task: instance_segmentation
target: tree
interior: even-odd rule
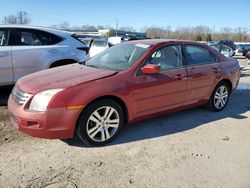
[[[75,25],[73,26],[72,27],[71,25],[70,30],[76,30],[77,31],[82,30],[81,26]]]
[[[31,22],[31,20],[26,11],[18,11],[16,15],[12,15],[6,16],[4,17],[2,22],[5,24],[30,24]]]
[[[31,20],[26,11],[18,11],[17,14],[17,20],[18,24],[27,24],[31,23]]]
[[[239,27],[235,29],[235,38],[234,40],[239,42],[243,42],[248,40],[246,39],[250,36],[249,35],[247,36],[249,29],[245,27]]]
[[[173,36],[173,38],[185,40],[192,40],[192,36],[194,35],[193,32],[193,28],[189,27],[179,27],[174,31]]]
[[[95,26],[91,25],[83,25],[82,28],[84,30],[96,30],[97,28]]]
[[[146,33],[147,37],[150,38],[169,38],[174,39],[191,40],[198,41],[205,40],[209,41],[213,40],[217,41],[221,40],[225,40],[225,39],[234,41],[235,42],[250,42],[250,36],[249,29],[245,27],[241,27],[235,28],[237,29],[227,27],[221,28],[217,31],[206,26],[199,26],[191,27],[187,26],[183,27],[178,27],[174,30],[171,29],[171,27],[159,27],[155,26],[149,27],[143,27],[141,31]]]
[[[69,23],[68,22],[64,22],[62,23],[57,27],[60,29],[65,30],[69,30],[70,28]]]
[[[135,32],[135,29],[133,27],[127,26],[122,26],[124,27],[119,27],[119,30],[131,32]]]
[[[101,30],[105,29],[105,27],[100,25],[99,24],[96,28],[99,30]]]
[[[231,40],[232,38],[233,33],[233,29],[228,27],[224,27],[220,29],[222,31],[220,33],[222,38],[225,40]]]
[[[212,37],[210,33],[209,35],[208,33],[206,41],[210,42],[211,40],[212,42]]]
[[[110,37],[115,36],[115,31],[112,29],[110,29],[105,35],[105,36]]]
[[[156,27],[152,27],[147,29],[146,30],[146,34],[148,38],[156,39],[165,38],[166,38],[166,32],[167,34],[166,30],[162,29],[164,28]]]
[[[197,35],[196,37],[196,41],[202,41],[202,36],[201,35]]]
[[[3,23],[6,24],[17,24],[17,17],[14,15],[8,15],[10,16],[5,16],[3,20]]]

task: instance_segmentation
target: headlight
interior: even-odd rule
[[[59,92],[63,90],[64,89],[53,89],[51,90],[47,90],[40,92],[34,96],[30,104],[29,109],[30,110],[43,112],[46,111],[48,105],[52,97]]]

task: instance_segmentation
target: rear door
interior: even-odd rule
[[[215,57],[209,50],[205,48],[200,46],[190,45],[184,45],[185,59],[187,70],[187,84],[186,105],[194,103],[203,102],[203,101],[208,99],[212,90],[213,90],[219,78],[221,68]]]
[[[13,82],[13,70],[11,52],[11,47],[9,44],[9,29],[5,28],[0,28],[0,85],[5,85],[14,83]]]
[[[60,38],[46,32],[34,29],[27,29],[17,28],[12,31],[13,40],[12,43],[12,53],[14,72],[14,81],[18,80],[21,77],[46,68],[51,60],[56,57],[60,56],[59,52],[56,45],[52,45],[61,40]]]
[[[187,80],[186,75],[187,77],[186,69],[183,65],[181,49],[180,45],[169,45],[161,48],[155,51],[149,59],[147,59],[144,65],[149,64],[155,64],[160,65],[161,69],[160,73],[154,74],[147,74],[139,73],[135,78],[136,88],[133,94],[133,113],[135,118],[141,117],[183,106],[185,98]]]

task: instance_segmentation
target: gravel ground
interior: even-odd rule
[[[32,138],[17,131],[10,125],[6,107],[0,107],[0,187],[21,187],[25,188],[48,187],[160,187],[230,187],[250,188],[250,107],[250,71],[247,66],[243,71],[239,87],[231,96],[228,106],[223,112],[214,113],[202,108],[196,108],[156,118],[146,121],[126,126],[116,140],[108,146],[99,148],[90,148],[83,146],[79,140],[64,141],[60,140],[48,140]],[[5,104],[7,97],[3,97],[1,103]],[[245,59],[240,59],[241,63],[247,64]]]

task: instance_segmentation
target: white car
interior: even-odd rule
[[[221,53],[222,54],[227,57],[231,57],[234,56],[235,52],[232,48],[226,45],[216,44],[207,44],[210,46]]]
[[[89,48],[85,44],[75,37],[73,33],[49,28],[31,26],[15,25],[0,25],[0,86],[9,85],[13,84],[21,77],[32,73],[38,71],[63,65],[84,61],[87,57],[88,52]]]
[[[107,40],[98,39],[94,39],[92,43],[90,44],[90,48],[89,53],[90,57],[92,57],[100,53],[109,48],[109,44]]]
[[[124,38],[123,37],[113,36],[115,37],[110,37],[108,38],[108,42],[114,45],[118,44],[124,41]]]

